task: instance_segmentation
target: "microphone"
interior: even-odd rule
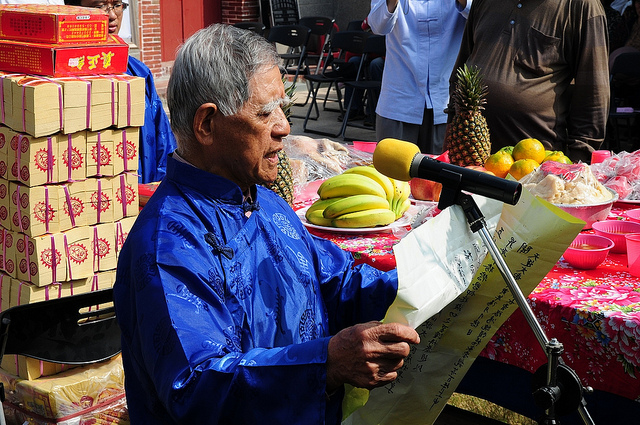
[[[407,181],[415,177],[442,183],[444,188],[453,181],[457,183],[459,189],[514,205],[518,202],[522,191],[522,186],[519,182],[507,180],[490,174],[459,166],[439,161],[421,153],[416,144],[391,138],[385,138],[378,143],[373,154],[373,163],[375,168],[383,174],[396,180]]]

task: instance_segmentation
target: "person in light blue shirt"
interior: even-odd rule
[[[386,54],[381,92],[376,109],[376,131],[378,140],[390,137],[417,143],[422,153],[442,153],[447,117],[445,112],[449,99],[449,78],[458,53],[467,17],[473,0],[372,0],[368,21],[373,33],[386,35]]]

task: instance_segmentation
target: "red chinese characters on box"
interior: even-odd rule
[[[119,74],[126,72],[128,59],[128,44],[116,35],[109,35],[107,42],[81,45],[73,45],[28,43],[15,41],[0,40],[0,69],[10,72],[40,75],[54,77],[62,77],[78,75]]]
[[[36,237],[32,237],[22,234],[16,234],[16,239],[14,245],[14,256],[16,263],[16,278],[22,281],[30,282],[38,286],[44,286],[56,282],[65,281],[67,277],[66,270],[67,261],[65,254],[63,233],[57,233]]]
[[[9,5],[0,5],[0,39],[54,44],[106,42],[108,34],[108,15],[101,10],[76,6],[58,5],[13,4]]]

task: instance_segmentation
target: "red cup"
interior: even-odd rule
[[[627,252],[628,265],[629,273],[634,276],[640,277],[640,234],[627,234],[626,236]]]
[[[608,150],[596,150],[592,152],[591,159],[591,164],[600,163],[604,161],[607,158],[611,157],[612,153]]]

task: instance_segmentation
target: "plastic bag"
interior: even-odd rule
[[[594,174],[603,185],[617,192],[620,200],[631,201],[640,201],[640,149],[631,153],[624,151],[607,158],[601,163],[592,164],[591,168]]]

